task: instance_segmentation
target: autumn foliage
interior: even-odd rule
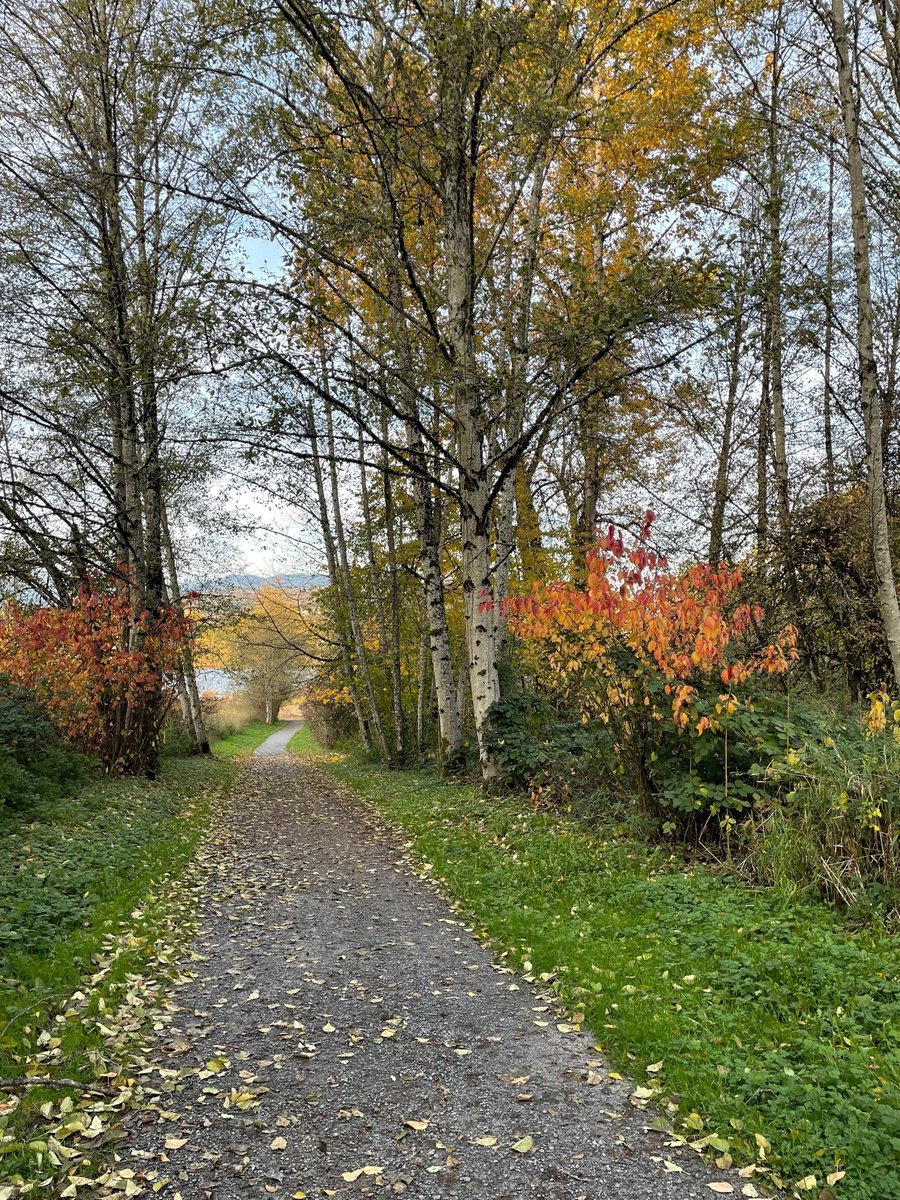
[[[541,690],[586,723],[599,722],[608,729],[615,754],[637,762],[641,779],[652,790],[650,762],[667,726],[669,731],[695,739],[718,732],[742,704],[747,683],[755,676],[783,674],[795,657],[796,632],[788,626],[775,642],[750,650],[762,611],[733,601],[741,577],[740,570],[698,562],[678,571],[649,545],[653,514],[648,512],[642,531],[629,547],[622,532],[612,526],[587,556],[585,585],[559,581],[535,586],[529,595],[508,602],[509,621]]]
[[[141,769],[149,741],[155,741],[165,709],[165,686],[176,667],[178,650],[188,632],[185,622],[172,609],[154,617],[147,613],[133,614],[126,590],[106,584],[83,585],[68,608],[25,608],[10,600],[0,613],[0,673],[31,690],[65,738],[78,750],[98,756],[108,769],[123,773]]]
[[[742,658],[733,653],[735,644],[763,614],[744,603],[729,610],[729,600],[741,579],[740,570],[698,562],[679,572],[670,569],[667,560],[648,547],[653,514],[648,511],[643,530],[632,546],[626,549],[622,532],[612,527],[587,555],[587,579],[584,588],[567,582],[536,584],[530,596],[509,601],[510,625],[523,641],[539,646],[549,667],[568,684],[582,685],[584,714],[601,715],[610,708],[647,702],[648,695],[641,685],[656,677],[663,682],[663,694],[670,699],[672,718],[681,726],[687,725],[700,681],[719,683],[723,705],[737,702],[736,690],[755,673],[784,673],[795,655],[795,631],[788,627],[776,642]]]

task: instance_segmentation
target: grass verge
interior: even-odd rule
[[[424,772],[394,772],[353,759],[319,754],[320,763],[408,833],[413,852],[475,919],[479,928],[534,977],[549,976],[563,1003],[583,1014],[611,1062],[677,1108],[676,1125],[685,1136],[715,1152],[720,1163],[756,1163],[758,1184],[772,1183],[823,1200],[881,1200],[900,1195],[900,945],[884,930],[849,930],[827,907],[775,890],[753,890],[735,880],[689,864],[666,848],[647,846],[609,830],[534,811],[524,799],[496,797]],[[315,753],[310,740],[293,739],[295,751]]]
[[[283,726],[285,722],[279,721],[272,725],[260,720],[254,720],[239,732],[232,733],[225,737],[213,740],[211,747],[214,754],[221,757],[239,757],[251,754],[260,745],[273,733]]]
[[[304,723],[288,742],[287,752],[310,756],[328,753],[321,749],[312,734],[308,726]]]
[[[168,760],[160,780],[106,780],[93,783],[29,821],[5,815],[0,846],[0,1076],[5,1080],[42,1076],[75,1080],[85,1087],[11,1086],[0,1090],[0,1180],[12,1181],[0,1196],[16,1195],[35,1180],[67,1172],[75,1160],[82,1176],[89,1175],[92,1153],[107,1144],[106,1118],[127,1104],[128,1081],[120,1074],[125,1048],[141,1030],[176,957],[179,937],[189,932],[191,899],[188,870],[209,820],[211,805],[233,779],[233,765],[208,758]],[[89,1150],[72,1150],[81,1136]]]

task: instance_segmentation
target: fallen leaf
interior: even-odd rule
[[[532,1150],[534,1145],[533,1138],[527,1135],[512,1145],[512,1149],[519,1153],[526,1153]]]
[[[278,1151],[286,1149],[287,1144],[286,1139],[281,1136],[276,1136],[270,1144],[270,1149]]]
[[[429,1124],[429,1121],[425,1119],[417,1120],[408,1120],[404,1119],[402,1123],[409,1128],[416,1130],[423,1130],[427,1128]]]
[[[361,1176],[365,1175],[368,1176],[382,1174],[385,1168],[381,1166],[369,1165],[364,1166],[347,1172],[342,1173],[342,1179],[348,1182],[353,1182]],[[333,1192],[326,1194],[334,1194]]]
[[[166,1150],[177,1150],[184,1146],[188,1140],[187,1138],[167,1138],[164,1143]]]
[[[474,1144],[485,1147],[490,1147],[497,1144],[497,1138],[492,1136],[485,1136],[474,1139]]]
[[[722,1194],[729,1194],[734,1192],[734,1188],[732,1184],[720,1181],[707,1183],[707,1187],[715,1192]]]

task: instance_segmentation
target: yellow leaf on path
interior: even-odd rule
[[[308,1194],[301,1190],[296,1192],[292,1194],[292,1200],[306,1200]]]
[[[440,1165],[431,1165],[426,1168],[427,1173],[437,1173],[442,1171],[443,1167]]]
[[[756,1200],[760,1194],[754,1183],[745,1183],[741,1189],[741,1194],[751,1200]]]
[[[167,1138],[164,1143],[166,1150],[176,1150],[184,1146],[188,1140],[187,1138]]]
[[[664,1168],[667,1173],[679,1173],[683,1171],[683,1168],[679,1165],[671,1160],[665,1159],[664,1162]]]
[[[590,1085],[598,1085],[602,1083],[602,1078],[600,1074],[594,1071],[588,1071],[586,1078],[586,1082]]]
[[[286,1149],[287,1144],[286,1139],[281,1136],[276,1136],[270,1144],[270,1149],[278,1151]]]
[[[524,1153],[531,1151],[534,1145],[533,1138],[527,1135],[512,1145],[512,1149],[517,1152]]]
[[[329,1022],[322,1027],[322,1031],[327,1033],[331,1033],[336,1032],[336,1027]]]
[[[384,1039],[387,1039],[396,1036],[396,1029],[389,1028],[385,1028],[381,1030],[380,1036]]]
[[[722,1194],[729,1194],[734,1192],[734,1188],[732,1184],[725,1182],[718,1182],[707,1183],[707,1187],[716,1192]]]
[[[497,1144],[497,1138],[492,1136],[484,1136],[474,1140],[474,1144],[486,1147],[490,1147]]]
[[[409,1128],[416,1130],[423,1130],[427,1128],[429,1124],[429,1121],[425,1119],[417,1120],[408,1120],[404,1119],[402,1123]]]
[[[342,1173],[342,1179],[348,1182],[354,1182],[361,1176],[378,1175],[382,1173],[385,1168],[381,1166],[367,1165],[356,1169]],[[325,1194],[335,1194],[333,1192]]]

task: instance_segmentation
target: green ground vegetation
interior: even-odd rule
[[[35,811],[5,812],[0,830],[0,1076],[8,1081],[38,1072],[89,1083],[110,1068],[101,1014],[111,1012],[138,976],[160,968],[158,945],[173,938],[165,899],[188,869],[209,819],[211,806],[233,778],[234,766],[218,758],[167,759],[161,779],[94,779],[74,795],[62,796]],[[83,1095],[57,1088],[33,1087],[7,1092],[21,1099],[14,1107],[0,1103],[0,1131],[12,1139],[3,1142],[0,1179],[35,1167],[35,1152],[27,1144],[37,1135],[40,1106]],[[110,945],[123,930],[129,933],[110,961],[103,961]],[[83,1007],[70,999],[79,992],[86,997]]]
[[[528,974],[544,979],[571,1011],[581,1012],[611,1063],[657,1095],[661,1108],[677,1096],[676,1128],[720,1157],[772,1169],[755,1177],[758,1186],[777,1181],[828,1197],[827,1177],[847,1171],[833,1191],[845,1200],[882,1200],[900,1194],[900,950],[895,937],[876,925],[850,927],[829,907],[787,888],[754,888],[724,872],[693,863],[679,850],[634,839],[621,826],[576,820],[536,809],[525,797],[498,797],[427,772],[400,772],[321,752],[316,757],[327,770],[361,794],[410,836],[412,852],[470,914],[479,929]],[[292,740],[292,751],[316,753],[305,729]]]
[[[270,725],[261,720],[252,720],[241,730],[213,740],[211,747],[215,755],[225,757],[239,757],[249,755],[273,733],[277,731],[285,723],[280,721]]]

